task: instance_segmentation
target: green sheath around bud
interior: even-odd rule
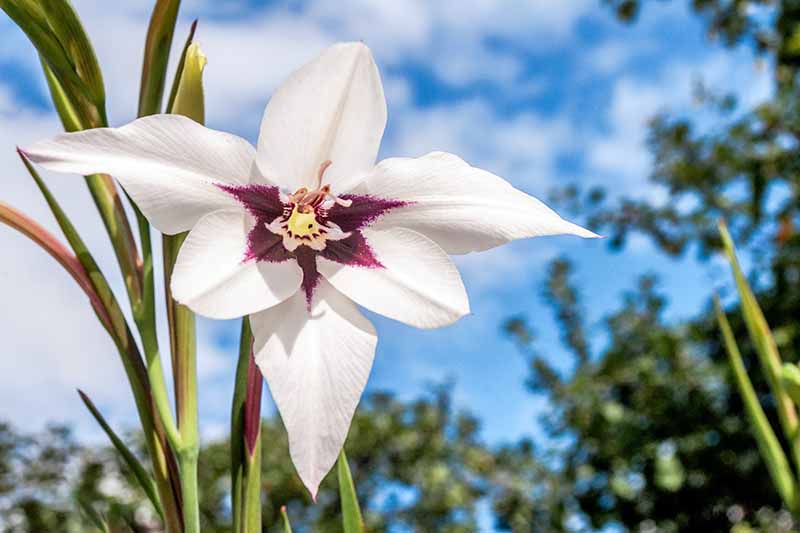
[[[189,117],[199,123],[204,124],[204,97],[202,79],[203,70],[207,62],[206,57],[197,43],[191,43],[187,49],[173,106],[171,112]]]

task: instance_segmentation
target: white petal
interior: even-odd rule
[[[340,43],[327,49],[316,59],[294,72],[272,96],[265,111],[261,126],[257,158],[259,167],[265,176],[289,190],[314,186],[318,169],[324,161],[329,160],[333,163],[324,173],[324,183],[330,183],[334,192],[340,195],[358,184],[374,165],[386,121],[386,105],[379,73],[370,51],[363,43]]]
[[[239,317],[271,307],[283,301],[298,291],[302,280],[302,271],[294,259],[278,263],[243,261],[247,247],[247,222],[243,211],[227,210],[213,212],[200,219],[181,247],[173,273],[171,287],[174,298],[198,314],[213,318],[223,319]]]
[[[177,115],[154,115],[139,119],[119,128],[103,128],[59,135],[23,149],[31,160],[51,170],[79,174],[107,173],[117,178],[151,223],[163,233],[172,234],[190,229],[200,217],[215,210],[236,205],[236,201],[226,193],[215,187],[214,183],[248,183],[256,152],[247,141],[233,135],[209,129],[185,117]]]
[[[487,171],[473,167],[454,155],[440,152],[434,152],[420,158],[392,158],[381,161],[362,187],[366,193],[382,197],[409,201],[410,205],[390,211],[378,221],[377,227],[400,226],[416,230],[437,242],[448,253],[456,254],[485,250],[515,239],[550,235],[569,234],[585,237],[598,237],[594,233],[565,220],[539,200],[515,188],[501,178]]]
[[[355,305],[321,279],[315,294],[315,301],[310,317],[304,293],[299,293],[280,305],[251,316],[250,321],[253,330],[255,359],[268,384],[288,432],[291,457],[301,479],[314,498],[321,481],[334,464],[346,438],[353,415],[367,381],[374,357],[377,339],[373,326],[358,310]]]
[[[317,260],[318,270],[332,285],[357,303],[373,311],[416,327],[433,328],[449,325],[470,312],[468,298],[458,271],[449,257],[436,243],[414,231],[401,228],[391,228],[383,230],[365,229],[363,234],[383,268],[342,265],[319,256]]]

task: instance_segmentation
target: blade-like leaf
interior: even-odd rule
[[[793,445],[794,458],[800,468],[800,449],[796,440],[798,424],[797,413],[794,405],[784,389],[780,377],[782,361],[772,334],[764,316],[737,259],[734,245],[725,223],[721,221],[719,228],[725,251],[727,257],[732,269],[740,298],[742,311],[749,334],[754,345],[760,362],[775,400],[779,418],[784,433]]]
[[[89,127],[98,127],[106,125],[104,101],[104,92],[99,67],[89,42],[76,14],[67,0],[49,0],[44,4],[31,0],[0,0],[0,6],[9,16],[26,34],[67,94],[81,117],[81,121]]]
[[[79,389],[78,393],[87,408],[109,438],[115,448],[120,454],[127,466],[130,468],[144,492],[153,505],[159,515],[163,518],[163,512],[160,500],[157,493],[155,482],[140,462],[116,434],[90,399],[84,392]]]
[[[160,113],[166,77],[166,72],[175,25],[180,4],[180,0],[157,0],[151,16],[147,34],[141,80],[138,117]]]
[[[80,118],[74,107],[71,103],[63,88],[50,67],[44,59],[40,55],[40,60],[42,67],[55,108],[60,118],[65,131],[70,132],[80,131],[84,128]]]
[[[167,112],[172,113],[175,99],[181,80],[187,52],[189,47],[193,42],[194,37],[197,27],[198,21],[194,20],[190,27],[190,30],[181,53],[179,62],[177,67],[168,99],[167,108]]]
[[[42,194],[63,233],[82,265],[98,295],[108,311],[115,335],[119,338],[125,338],[126,321],[121,309],[105,277],[74,226],[36,170],[22,151],[19,151],[20,158]]]
[[[281,514],[284,533],[292,533],[292,528],[287,513],[286,506],[282,506],[280,510]]]
[[[758,400],[756,393],[748,376],[737,345],[726,316],[722,310],[719,301],[715,298],[715,311],[736,384],[741,396],[762,456],[765,461],[774,485],[780,496],[788,508],[796,512],[798,508],[798,487],[787,458]]]
[[[784,363],[781,372],[781,378],[784,388],[796,405],[800,405],[800,369],[797,365],[790,363]]]
[[[76,502],[83,516],[95,527],[103,533],[111,533],[111,530],[103,517],[94,507],[90,502],[84,500],[83,498],[77,497]]]
[[[100,111],[105,108],[105,93],[102,75],[94,50],[77,14],[68,0],[48,0],[42,4],[44,14],[54,34],[74,66],[75,71],[84,84],[93,102]]]
[[[345,453],[343,448],[339,456],[337,464],[337,472],[338,476],[340,497],[342,509],[343,523],[343,529],[344,533],[363,533],[364,529],[361,512],[357,498],[354,484]]]

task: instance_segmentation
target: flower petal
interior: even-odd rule
[[[583,237],[598,237],[594,233],[565,220],[539,200],[515,188],[503,179],[484,170],[471,166],[455,155],[435,151],[420,158],[392,158],[381,161],[362,186],[368,194],[384,198],[407,201],[407,205],[388,211],[375,224],[380,227],[399,226],[416,230],[437,242],[447,253],[458,254],[489,249],[514,239],[561,234],[571,234]]]
[[[185,117],[177,115],[154,115],[139,119],[119,128],[103,128],[59,135],[49,140],[41,141],[23,150],[31,160],[51,170],[79,174],[107,173],[117,178],[151,223],[163,233],[173,234],[190,229],[200,217],[213,211],[235,205],[236,201],[232,196],[218,189],[213,183],[248,184],[256,152],[247,141],[233,135],[209,129]]]
[[[386,106],[379,72],[369,49],[362,43],[340,43],[328,48],[316,59],[294,72],[272,96],[264,113],[258,145],[257,161],[261,172],[272,181],[293,192],[300,187],[313,187],[321,164],[328,159],[333,164],[325,171],[324,182],[330,184],[337,195],[346,192],[359,183],[374,165],[386,122]]]
[[[358,310],[356,306],[323,280],[315,293],[310,317],[305,296],[300,292],[280,305],[250,316],[253,331],[255,360],[267,381],[288,433],[291,458],[303,482],[314,497],[321,481],[334,464],[345,440],[355,410],[365,386],[372,366],[377,340],[373,326]]]
[[[271,307],[283,301],[298,291],[302,280],[302,271],[294,260],[275,262],[245,260],[249,248],[246,215],[242,210],[215,211],[200,219],[181,247],[173,273],[171,287],[174,298],[198,314],[213,318],[223,319],[239,317]]]
[[[362,232],[374,256],[381,266],[363,266],[357,262],[345,264],[327,259],[321,255],[317,261],[317,269],[332,285],[357,303],[373,311],[416,327],[433,328],[449,325],[470,312],[468,298],[457,269],[449,257],[436,243],[414,231],[402,228],[391,228],[383,230],[366,229]]]

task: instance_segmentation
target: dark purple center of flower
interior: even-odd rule
[[[287,204],[282,201],[278,187],[261,184],[237,185],[220,185],[218,187],[236,198],[255,219],[255,223],[248,235],[248,246],[242,261],[263,261],[276,263],[294,259],[304,272],[302,286],[310,308],[312,301],[313,293],[320,280],[316,262],[318,256],[346,265],[370,268],[383,268],[361,231],[389,210],[407,205],[405,201],[385,199],[366,195],[345,195],[339,198],[351,204],[347,206],[335,203],[327,209],[321,204],[312,206],[315,218],[323,229],[330,222],[349,235],[343,238],[326,240],[323,249],[317,251],[307,244],[301,244],[291,251],[284,246],[282,235],[268,228],[276,219],[285,218],[297,207],[292,201],[295,195],[290,195]]]

